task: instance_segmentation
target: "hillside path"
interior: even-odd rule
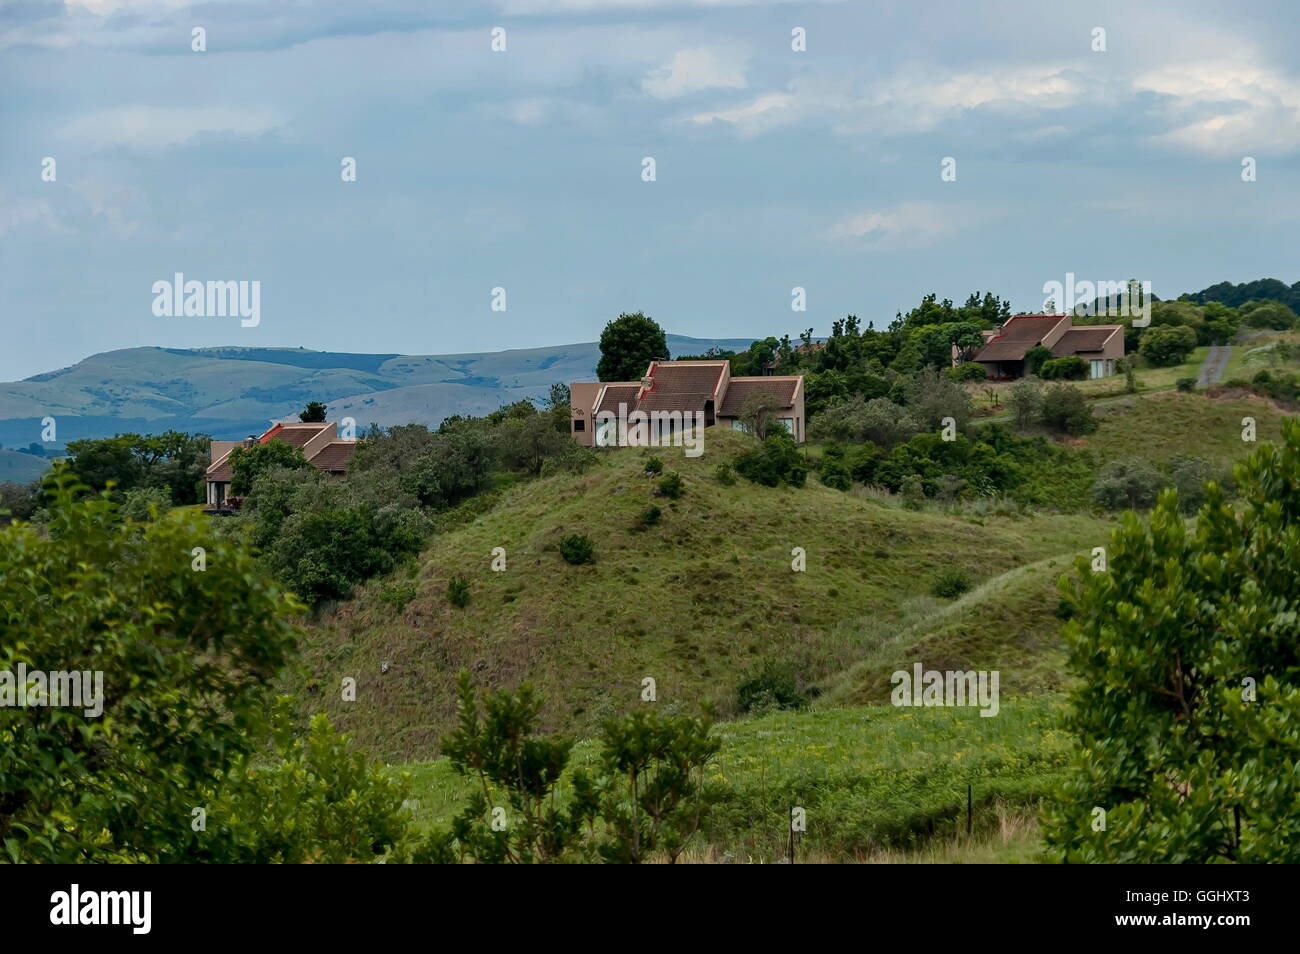
[[[1232,349],[1230,345],[1212,345],[1200,369],[1197,385],[1198,388],[1204,388],[1216,384],[1222,377],[1227,367]]]

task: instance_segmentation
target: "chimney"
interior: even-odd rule
[[[643,390],[648,390],[652,389],[654,382],[653,376],[647,375],[641,379],[641,386]]]
[[[250,435],[244,439],[243,444],[244,448],[250,448],[254,447],[256,443],[256,439],[254,435]]]

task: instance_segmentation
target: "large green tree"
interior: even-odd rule
[[[1048,815],[1047,842],[1068,861],[1124,863],[1297,862],[1300,858],[1300,570],[1300,421],[1286,421],[1282,445],[1264,445],[1234,471],[1242,496],[1235,507],[1212,482],[1193,525],[1183,518],[1175,490],[1163,492],[1148,524],[1128,513],[1111,539],[1104,568],[1083,559],[1077,585],[1061,584],[1076,613],[1067,628],[1071,669],[1079,679],[1067,725],[1079,739],[1078,758],[1059,803]]]
[[[248,551],[217,537],[210,520],[189,510],[175,510],[142,525],[122,521],[108,496],[88,496],[65,470],[47,480],[49,522],[45,532],[21,522],[0,529],[0,672],[75,672],[91,674],[83,685],[103,687],[98,703],[86,706],[0,705],[0,849],[10,861],[181,861],[205,838],[222,838],[220,831],[195,832],[192,815],[239,757],[257,746],[274,679],[293,651],[298,633],[293,617],[301,608],[257,566]],[[0,694],[17,688],[0,680]]]
[[[209,463],[210,437],[205,434],[192,434],[176,431],[168,431],[157,435],[121,434],[108,438],[69,441],[67,448],[78,476],[93,490],[103,490],[112,481],[118,493],[138,488],[164,488],[176,505],[196,503],[202,499],[201,484],[204,472]]]
[[[599,381],[635,381],[642,377],[651,361],[668,359],[669,355],[664,331],[654,320],[639,312],[622,314],[606,325],[601,334],[599,344],[601,355],[596,368]]]

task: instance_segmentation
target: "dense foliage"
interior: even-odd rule
[[[1300,859],[1300,776],[1292,769],[1300,760],[1300,590],[1295,586],[1300,544],[1300,422],[1288,420],[1282,446],[1265,445],[1236,469],[1242,506],[1232,507],[1216,485],[1210,485],[1193,527],[1184,520],[1175,491],[1164,491],[1147,524],[1128,514],[1110,541],[1107,570],[1098,572],[1081,560],[1077,585],[1062,585],[1078,611],[1067,627],[1071,668],[1079,679],[1069,723],[1079,741],[1079,756],[1060,805],[1050,813],[1047,842],[1068,861],[1119,863],[1294,862]]]

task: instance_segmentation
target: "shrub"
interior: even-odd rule
[[[984,381],[987,377],[987,368],[977,362],[967,362],[948,369],[948,375],[954,380],[962,382],[977,381]]]
[[[839,458],[832,457],[823,459],[819,471],[819,476],[823,485],[833,489],[844,491],[850,490],[851,480],[850,472],[844,462]]]
[[[1181,392],[1189,392],[1195,389],[1197,383],[1197,379],[1192,377],[1182,377],[1176,380],[1176,389]]]
[[[1096,480],[1093,491],[1094,497],[1099,505],[1109,510],[1145,510],[1153,506],[1166,480],[1153,466],[1141,459],[1112,462],[1103,467]]]
[[[682,477],[677,472],[671,472],[663,476],[657,485],[657,490],[661,495],[673,500],[679,499],[684,494],[684,483]]]
[[[657,475],[661,473],[663,469],[663,461],[655,455],[646,460],[644,470],[645,474]]]
[[[1180,507],[1185,514],[1193,514],[1206,499],[1206,484],[1217,478],[1212,465],[1206,460],[1190,456],[1180,456],[1171,462],[1170,472],[1171,482],[1178,494]]]
[[[457,575],[450,578],[448,582],[446,594],[449,603],[458,608],[466,607],[470,600],[470,589],[469,582],[465,577]]]
[[[1197,344],[1197,335],[1193,329],[1185,326],[1159,326],[1146,329],[1142,337],[1138,353],[1153,366],[1164,367],[1176,365],[1184,362]]]
[[[1043,394],[1041,385],[1036,378],[1025,378],[1012,385],[1009,389],[1006,402],[1011,413],[1016,426],[1023,429],[1038,421],[1041,415],[1043,400]]]
[[[661,509],[657,506],[651,505],[644,510],[638,515],[636,529],[646,529],[659,523],[662,515]]]
[[[559,545],[559,551],[564,560],[571,565],[580,565],[594,562],[594,548],[589,537],[582,534],[568,534],[561,538]]]
[[[731,464],[725,462],[718,465],[715,471],[715,478],[721,484],[725,486],[731,486],[735,484],[735,472]]]
[[[1041,415],[1044,425],[1057,432],[1076,436],[1092,433],[1098,426],[1083,394],[1077,387],[1062,383],[1058,383],[1047,389],[1044,394]]]
[[[1065,727],[1088,758],[1077,760],[1049,809],[1043,833],[1055,856],[1065,862],[1123,864],[1292,863],[1300,862],[1300,778],[1290,769],[1300,758],[1300,707],[1294,627],[1300,603],[1293,570],[1300,500],[1300,421],[1284,420],[1281,445],[1264,444],[1235,469],[1244,499],[1235,507],[1213,491],[1191,524],[1177,511],[1173,493],[1162,495],[1149,521],[1126,516],[1109,539],[1109,572],[1092,572],[1083,557],[1067,594],[1080,610],[1065,629],[1071,675],[1076,679]],[[1107,832],[1100,838],[1092,825],[1095,806],[1105,806]],[[1248,675],[1255,692],[1243,693],[1243,673]]]
[[[899,491],[903,499],[904,507],[910,510],[919,510],[924,502],[925,496],[924,485],[921,477],[916,474],[909,474],[901,482]]]
[[[935,579],[931,591],[933,595],[939,598],[952,599],[960,596],[971,588],[971,581],[964,571],[955,568],[942,571]]]
[[[776,433],[766,438],[760,446],[741,455],[736,459],[735,470],[750,481],[772,487],[785,483],[795,487],[802,487],[806,481],[807,465],[803,456],[798,450],[792,437],[785,433]]]
[[[805,707],[809,701],[807,695],[800,691],[793,667],[787,664],[768,659],[764,661],[755,672],[740,682],[737,688],[737,708],[739,712],[756,714],[778,710],[797,710]]]
[[[1044,363],[1053,359],[1052,349],[1039,345],[1027,350],[1024,357],[1024,373],[1028,376],[1037,375]]]
[[[1046,361],[1039,367],[1038,375],[1045,380],[1082,380],[1087,377],[1089,369],[1088,363],[1078,356],[1067,356]]]

